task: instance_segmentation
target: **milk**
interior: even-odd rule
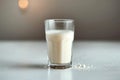
[[[46,38],[48,46],[48,52],[49,56],[48,54],[50,62],[50,63],[54,64],[69,63],[71,62],[72,50],[72,44],[74,37],[74,32],[71,30],[47,30],[46,33]]]

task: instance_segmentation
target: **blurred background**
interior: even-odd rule
[[[67,18],[74,19],[75,21],[75,40],[120,40],[120,0],[29,0],[29,3],[27,8],[25,9],[21,9],[18,4],[18,1],[20,0],[0,0],[0,40],[44,40],[45,38],[44,27],[44,21],[45,19],[60,18]]]

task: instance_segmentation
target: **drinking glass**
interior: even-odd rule
[[[48,50],[48,60],[49,58],[48,62],[49,60],[48,66],[50,66],[52,68],[63,69],[68,68],[72,66],[72,46],[74,38],[74,20],[70,19],[48,19],[46,20],[45,21],[45,31],[47,44]]]

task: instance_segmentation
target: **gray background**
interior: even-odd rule
[[[0,39],[24,39],[45,39],[44,28],[44,20],[49,18],[71,18],[75,20],[75,39],[84,39],[95,40],[93,39],[100,40],[120,40],[120,0],[29,0],[30,3],[27,9],[25,10],[20,9],[18,6],[18,0],[0,0]]]

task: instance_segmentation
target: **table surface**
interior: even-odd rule
[[[58,80],[120,80],[120,42],[118,41],[75,41],[73,44],[73,63],[72,68],[66,69],[61,69],[63,70],[57,69],[51,69],[47,67],[47,46],[45,41],[0,41],[0,80],[53,80],[57,79]]]

